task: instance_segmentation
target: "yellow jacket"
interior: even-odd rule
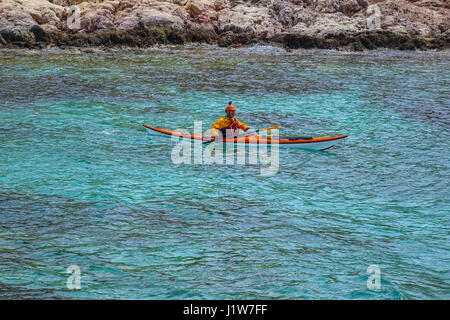
[[[235,129],[233,130],[241,129],[245,132],[248,128],[249,127],[242,122],[241,122],[236,118],[221,117],[210,127],[211,131],[211,133],[213,136],[217,135],[216,129],[220,130],[225,129]]]

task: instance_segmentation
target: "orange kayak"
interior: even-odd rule
[[[242,144],[248,145],[257,144],[278,144],[281,146],[287,146],[297,148],[315,150],[325,150],[330,148],[337,144],[342,139],[346,138],[348,135],[344,135],[329,137],[281,137],[262,136],[252,135],[254,136],[237,137],[226,139],[228,138],[223,139],[223,143],[232,143],[237,145]],[[194,140],[211,141],[212,137],[207,137],[202,134],[189,134],[162,129],[143,124],[144,127],[150,130],[150,134],[161,136],[175,136],[187,139]]]

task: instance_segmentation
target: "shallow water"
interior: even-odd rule
[[[360,53],[313,50],[287,52],[269,47],[230,49],[203,46],[84,53],[54,50],[40,51],[0,51],[0,298],[207,299],[449,299],[449,186],[450,73],[448,52],[413,52],[379,51]],[[280,124],[281,135],[331,136],[348,133],[349,137],[328,151],[280,150],[280,167],[275,175],[261,176],[260,165],[227,165],[173,164],[171,160],[172,141],[150,137],[141,124],[145,123],[167,129],[184,128],[192,132],[194,121],[201,120],[205,128],[217,119],[230,99],[238,109],[237,117],[255,129]],[[81,290],[70,290],[66,287],[68,266],[77,264],[81,270]],[[367,268],[375,264],[381,269],[381,289],[369,291]]]

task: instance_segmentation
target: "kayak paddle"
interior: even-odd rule
[[[252,135],[261,131],[267,131],[275,129],[279,127],[279,125],[276,125],[271,127],[260,129],[255,130],[249,133],[247,132],[245,132],[239,135],[233,137],[236,138],[243,137]],[[207,141],[202,143],[205,144],[205,145],[210,143],[214,141],[215,140],[210,140],[212,141]]]

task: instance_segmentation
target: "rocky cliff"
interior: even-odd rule
[[[352,50],[383,48],[402,49],[444,49],[449,47],[450,1],[446,0],[241,0],[168,0],[164,1],[148,0],[84,0],[0,0],[0,47],[43,48],[50,46],[65,47],[69,46],[144,47],[156,44],[182,44],[192,42],[199,42],[229,46],[240,44],[263,43],[279,44],[289,48],[334,48]]]

